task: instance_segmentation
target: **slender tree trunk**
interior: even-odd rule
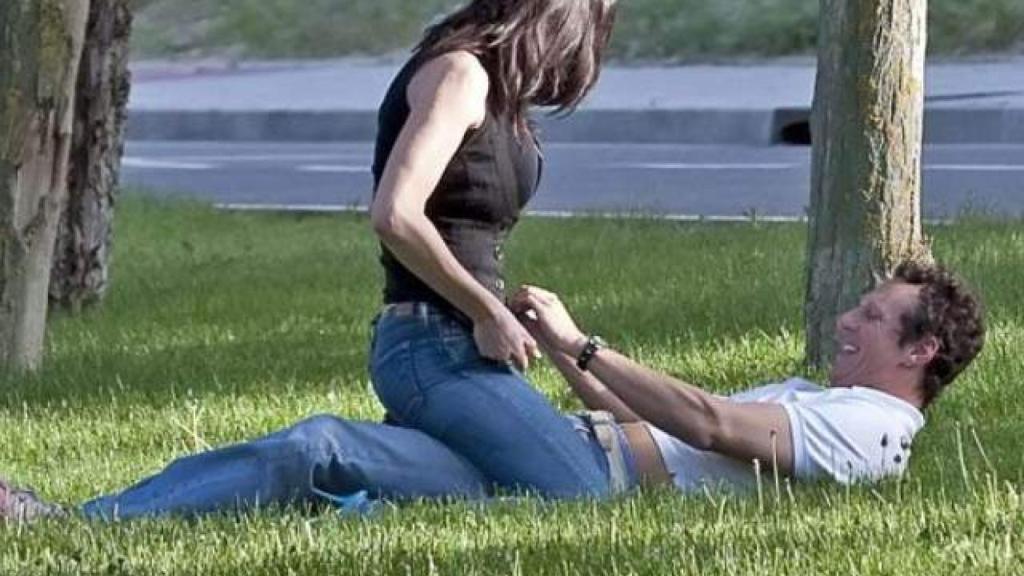
[[[906,258],[929,259],[929,249],[921,231],[920,196],[927,0],[822,0],[817,80],[811,124],[813,148],[806,311],[807,359],[812,365],[827,366],[834,352],[834,327],[837,314],[855,305],[863,292],[891,275],[893,268]]]
[[[71,138],[76,73],[81,52],[89,4],[88,0],[3,0],[0,4],[0,367],[33,368],[40,364],[43,347],[51,265],[58,220],[65,200],[68,156]]]
[[[119,180],[130,79],[128,67],[129,40],[132,16],[128,0],[92,0],[82,59],[78,73],[75,117],[68,180],[68,202],[61,218],[54,258],[50,288],[51,301],[76,312],[81,306],[98,302],[103,298],[108,284],[115,198]]]

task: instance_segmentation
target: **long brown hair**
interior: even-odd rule
[[[430,58],[452,51],[463,50],[476,54],[491,78],[489,104],[494,112],[510,115],[521,135],[528,133],[528,107],[535,106],[554,108],[554,113],[572,113],[598,80],[604,52],[610,39],[616,12],[616,0],[473,0],[429,28],[416,50],[417,57]]]

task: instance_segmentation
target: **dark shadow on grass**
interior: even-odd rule
[[[269,340],[239,341],[228,343],[174,346],[141,354],[122,352],[107,352],[99,354],[67,354],[51,359],[37,374],[0,376],[0,386],[5,392],[0,398],[0,410],[19,411],[22,405],[36,406],[60,404],[73,408],[91,408],[109,404],[111,394],[117,394],[119,406],[129,408],[136,406],[164,407],[187,393],[197,397],[260,394],[282,394],[291,389],[306,387],[326,393],[339,382],[355,391],[366,378],[367,342],[342,344],[334,348],[313,340],[293,339],[286,343]]]

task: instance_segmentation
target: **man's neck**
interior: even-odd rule
[[[856,387],[868,388],[882,392],[906,402],[921,410],[924,404],[921,392],[920,378],[904,378],[900,375],[884,377],[872,378],[868,381],[834,382],[832,386],[849,388]]]
[[[923,399],[921,395],[920,387],[919,383],[895,382],[890,381],[889,383],[879,384],[856,384],[853,386],[859,386],[876,390],[897,398],[912,405],[920,411],[923,407]]]

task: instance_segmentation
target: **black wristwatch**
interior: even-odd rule
[[[607,347],[606,341],[599,336],[590,334],[584,347],[577,358],[576,363],[577,367],[583,371],[587,371],[589,364],[598,351]]]

